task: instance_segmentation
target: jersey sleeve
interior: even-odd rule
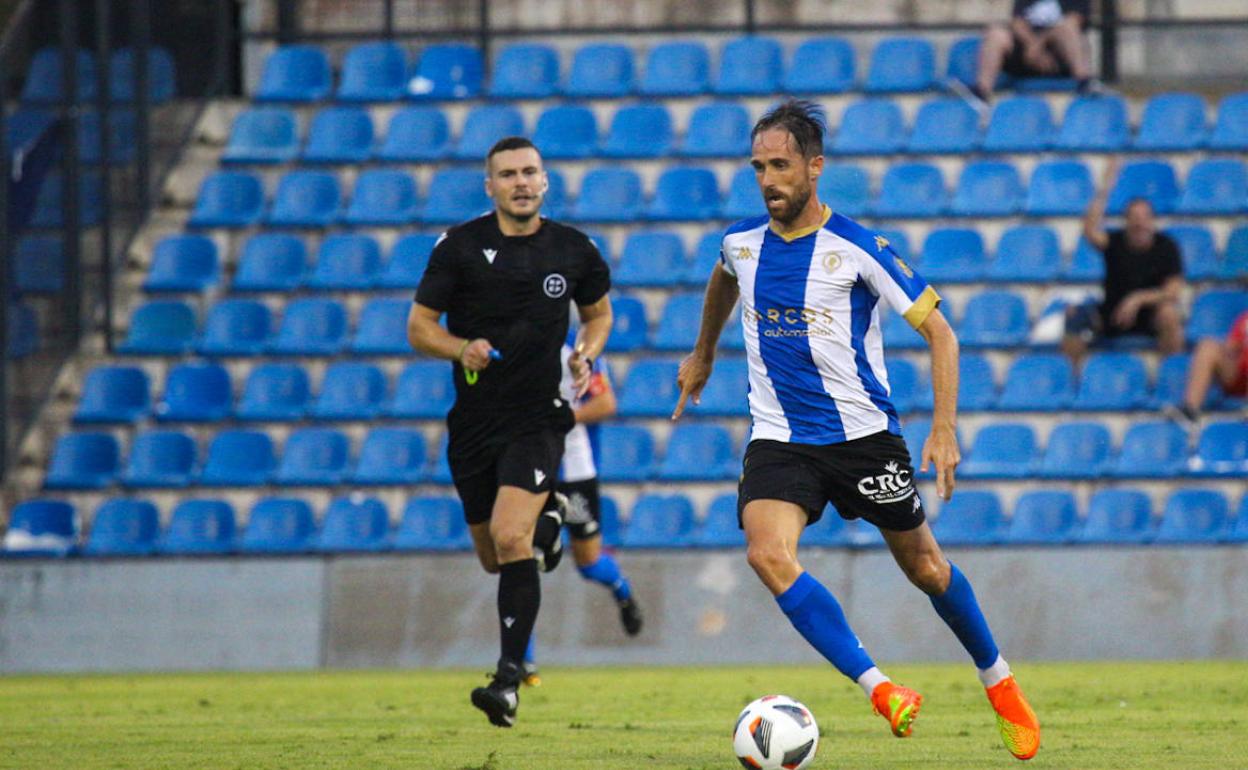
[[[597,247],[589,237],[582,235],[585,240],[584,258],[586,262],[586,268],[581,278],[577,283],[573,298],[576,304],[580,306],[592,305],[606,295],[611,286],[609,267]]]
[[[735,267],[727,255],[726,234],[721,240],[719,258],[719,263],[722,269],[731,276],[737,277]]]
[[[418,286],[415,297],[415,302],[432,309],[445,312],[450,308],[458,282],[458,273],[455,266],[453,249],[444,233],[438,240],[431,253],[429,262]]]
[[[884,245],[874,254],[864,251],[860,258],[860,277],[894,310],[902,315],[913,328],[918,329],[941,301],[939,294],[895,252],[891,246]]]

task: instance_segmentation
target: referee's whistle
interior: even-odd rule
[[[500,360],[504,357],[501,352],[492,348],[489,353],[490,359],[495,360]]]

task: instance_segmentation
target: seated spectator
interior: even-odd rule
[[[1014,0],[1012,18],[1008,25],[993,24],[986,29],[980,45],[977,80],[971,91],[986,104],[991,100],[997,77],[1002,70],[1014,77],[1072,77],[1077,80],[1080,93],[1099,91],[1099,84],[1090,76],[1089,55],[1082,33],[1086,25],[1090,0]]]
[[[1170,407],[1165,411],[1190,430],[1199,428],[1201,410],[1215,377],[1226,395],[1238,398],[1248,397],[1248,312],[1243,312],[1235,319],[1225,341],[1209,338],[1200,340],[1193,352],[1189,365],[1183,401],[1177,408]]]

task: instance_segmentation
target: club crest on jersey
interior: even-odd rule
[[[497,250],[491,249],[484,249],[481,251],[491,266],[495,260],[497,254]]]
[[[543,290],[546,295],[553,299],[557,299],[563,296],[567,290],[567,283],[565,278],[561,274],[553,273],[546,276],[543,282]]]
[[[822,265],[826,272],[831,273],[836,271],[841,265],[844,259],[843,255],[834,251],[825,253],[821,258]]]
[[[889,242],[887,238],[881,235],[875,235],[874,240],[877,248],[877,252],[882,252],[885,247],[889,246]]]
[[[914,276],[913,272],[906,262],[899,257],[894,257],[895,264],[907,278],[913,278]]]
[[[868,499],[878,504],[894,503],[910,498],[915,492],[910,471],[902,468],[895,462],[888,462],[884,468],[884,473],[877,475],[867,476],[859,480],[857,487],[859,492]]]

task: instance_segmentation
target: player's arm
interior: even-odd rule
[[[441,311],[414,302],[407,318],[407,334],[409,343],[415,350],[430,356],[459,362],[467,371],[479,371],[488,366],[493,348],[486,339],[469,340],[453,335],[439,324]]]
[[[573,385],[577,395],[583,395],[588,386],[594,360],[602,353],[613,325],[613,313],[609,297],[605,293],[601,298],[590,304],[577,306],[581,327],[569,363],[573,378]]]
[[[678,374],[678,384],[681,390],[678,403],[672,415],[673,420],[678,419],[683,412],[688,399],[691,395],[695,404],[700,403],[700,394],[709,378],[713,365],[716,348],[724,327],[738,299],[739,289],[736,279],[718,263],[714,268],[706,289],[698,338],[693,352],[682,361]]]
[[[617,400],[608,378],[600,374],[592,380],[601,383],[601,387],[591,384],[591,396],[581,402],[580,406],[573,410],[576,422],[580,424],[590,424],[603,422],[615,416],[617,412]]]
[[[955,469],[961,460],[956,433],[959,345],[956,336],[941,312],[934,308],[917,328],[929,346],[931,358],[931,378],[934,395],[934,405],[931,432],[924,445],[921,457],[921,470],[925,472],[931,463],[935,465],[937,493],[944,500],[949,500],[953,494]]]
[[[1103,221],[1108,197],[1110,190],[1117,179],[1120,163],[1116,158],[1110,160],[1106,167],[1101,184],[1085,212],[1083,223],[1083,235],[1087,242],[1099,251],[1103,252],[1107,248],[1109,241],[1108,235],[1103,226]]]

